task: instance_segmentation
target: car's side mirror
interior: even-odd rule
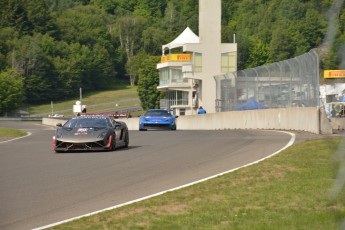
[[[57,123],[56,126],[58,127],[62,127],[62,124],[61,123]]]
[[[178,118],[180,116],[175,116],[175,118]]]

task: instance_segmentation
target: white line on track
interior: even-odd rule
[[[27,137],[33,134],[31,132],[27,132],[27,135],[16,138],[15,138],[8,140],[0,142],[0,144],[9,142],[20,139]]]
[[[256,164],[277,154],[291,146],[295,142],[296,136],[294,133],[282,131],[274,131],[277,132],[285,133],[291,136],[290,141],[281,149],[266,157],[251,163],[244,165],[240,167],[223,172],[203,179],[196,181],[177,187],[167,190],[163,191],[147,196],[130,201],[120,204],[103,209],[82,215],[61,221],[40,227],[32,229],[33,230],[41,230],[49,228],[65,223],[69,222],[86,217],[101,213],[102,212],[111,210],[119,208],[128,205],[141,201],[161,195],[166,193],[169,192],[177,190],[197,184],[217,177],[220,176],[224,175],[242,168],[247,167],[251,165]],[[271,131],[273,130],[269,130],[267,131]]]

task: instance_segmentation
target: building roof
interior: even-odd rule
[[[321,85],[320,88],[320,93],[322,98],[325,98],[325,96],[330,95],[334,95],[345,96],[345,83],[334,83],[336,84],[326,85]]]
[[[167,44],[162,46],[163,54],[165,49],[171,49],[183,46],[184,44],[191,43],[199,43],[199,38],[188,26],[178,37],[171,42]]]

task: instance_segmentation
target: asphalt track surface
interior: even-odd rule
[[[242,166],[268,156],[284,147],[289,143],[291,136],[285,133],[273,131],[238,130],[216,131],[150,131],[144,132],[130,131],[130,147],[126,149],[118,149],[112,152],[91,152],[55,154],[51,150],[51,141],[55,128],[27,122],[0,122],[0,127],[10,127],[27,130],[32,135],[9,142],[0,141],[0,229],[30,229],[46,225],[124,203],[183,185]]]

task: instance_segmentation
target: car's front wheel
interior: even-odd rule
[[[129,137],[128,130],[125,135],[125,142],[124,140],[125,144],[125,147],[128,148],[129,144]]]

